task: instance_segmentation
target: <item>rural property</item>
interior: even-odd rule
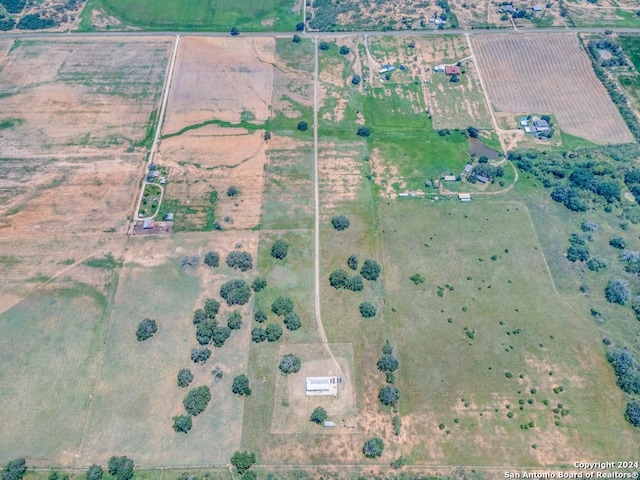
[[[636,478],[640,471],[640,75],[640,11],[634,1],[515,2],[295,0],[161,2],[106,0],[32,2],[0,0],[0,465],[3,480],[86,480]]]

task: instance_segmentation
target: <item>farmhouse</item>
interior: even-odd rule
[[[306,396],[331,395],[337,398],[337,377],[333,376],[328,377],[306,377]]]
[[[396,68],[395,66],[387,64],[383,64],[381,69],[379,70],[379,74],[382,74],[394,71]]]
[[[455,66],[447,66],[445,67],[445,71],[446,75],[458,75],[462,72],[461,71],[459,67],[454,65]]]
[[[471,195],[468,193],[459,193],[458,196],[459,200],[463,202],[470,202],[471,200]]]
[[[547,121],[542,119],[541,119],[534,121],[534,126],[536,130],[536,131],[540,132],[541,131],[548,131],[549,129],[549,125]]]

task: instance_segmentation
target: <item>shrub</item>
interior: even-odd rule
[[[270,342],[275,342],[281,337],[283,332],[282,328],[279,324],[271,323],[266,326],[265,331],[267,335],[267,340]]]
[[[228,254],[226,261],[228,266],[235,269],[239,269],[244,272],[253,268],[253,260],[252,256],[248,252],[238,251],[233,251]]]
[[[261,310],[257,310],[254,314],[254,320],[259,323],[263,323],[267,320],[267,316],[265,312]]]
[[[375,317],[377,313],[377,309],[376,308],[372,303],[368,302],[362,302],[359,307],[360,313],[363,318],[370,318]]]
[[[305,121],[300,121],[297,125],[297,129],[300,131],[306,131],[308,128],[308,123]]]
[[[242,475],[241,479],[244,480],[257,480],[257,473],[253,471],[247,471]]]
[[[607,266],[606,262],[602,259],[598,257],[593,257],[587,262],[587,266],[589,270],[597,272],[606,268]]]
[[[380,371],[387,372],[393,372],[397,370],[399,366],[398,360],[392,355],[388,354],[384,354],[377,362],[377,366]]]
[[[394,433],[397,437],[401,432],[401,426],[402,422],[401,421],[401,417],[398,415],[394,415],[393,419],[392,420],[392,424],[394,431]]]
[[[384,442],[379,437],[373,437],[375,438],[368,439],[365,443],[363,447],[363,454],[368,458],[375,458],[380,457],[383,451],[384,447]]]
[[[188,433],[192,427],[192,417],[189,415],[181,415],[173,417],[173,427],[176,432],[181,433]]]
[[[358,257],[354,254],[352,254],[347,260],[347,266],[352,270],[357,270],[358,268],[359,262]]]
[[[383,354],[387,355],[391,355],[393,352],[393,348],[389,341],[387,340],[384,345],[382,350]]]
[[[232,388],[232,393],[242,396],[247,396],[251,395],[252,391],[249,385],[249,380],[247,376],[242,374],[235,377],[233,381]]]
[[[216,320],[207,319],[196,326],[196,339],[200,345],[207,345],[211,342],[218,325]]]
[[[376,281],[379,276],[381,271],[381,267],[375,260],[366,259],[362,267],[360,272],[363,277],[368,280],[372,281]]]
[[[288,244],[279,238],[273,245],[271,249],[271,256],[277,259],[283,259],[287,256],[288,252]]]
[[[8,462],[4,467],[1,473],[2,480],[21,480],[26,472],[27,468],[26,466],[26,462],[24,458],[19,458]]]
[[[204,260],[204,264],[210,267],[218,267],[219,265],[219,254],[218,252],[210,251],[205,254]]]
[[[139,323],[136,333],[136,337],[138,341],[143,341],[148,339],[152,337],[158,330],[158,326],[156,321],[151,319],[146,318]]]
[[[345,288],[352,291],[362,291],[364,287],[362,277],[356,275],[352,277],[351,278],[345,286],[344,288]]]
[[[243,474],[246,471],[255,463],[256,459],[255,454],[246,452],[242,452],[236,451],[231,458],[231,463],[237,470],[239,474]]]
[[[300,43],[301,39],[300,35],[294,34],[292,39],[293,43]]]
[[[205,301],[204,312],[207,318],[213,319],[218,314],[220,306],[220,302],[214,299],[208,298]]]
[[[410,277],[410,280],[416,285],[420,284],[424,282],[424,279],[421,274],[417,273],[416,273]]]
[[[251,286],[254,292],[258,293],[259,292],[264,289],[267,285],[267,281],[265,278],[261,277],[257,277],[253,282]]]
[[[229,329],[234,330],[238,330],[241,328],[242,322],[242,315],[237,311],[233,311],[230,315],[227,320],[227,325]]]
[[[323,407],[316,407],[313,411],[310,417],[310,421],[319,425],[322,425],[324,421],[328,418],[328,415],[326,411]]]
[[[628,402],[625,412],[625,418],[629,423],[635,427],[640,427],[640,401]]]
[[[631,295],[628,282],[622,279],[610,279],[605,288],[605,297],[609,303],[617,303],[623,305],[628,301]]]
[[[284,323],[287,329],[291,331],[295,331],[301,327],[301,321],[298,315],[294,312],[290,312],[285,315],[284,319]]]
[[[101,480],[103,476],[103,470],[101,466],[94,464],[92,464],[88,469],[86,475],[86,480]]]
[[[182,388],[186,387],[193,381],[194,377],[193,373],[188,369],[187,368],[183,368],[178,372],[177,379],[177,385]]]
[[[626,243],[622,237],[614,237],[609,241],[609,245],[615,248],[619,249],[623,249],[626,247]]]
[[[183,402],[186,412],[193,416],[196,416],[203,412],[211,399],[211,395],[209,387],[205,386],[200,386],[189,391]]]
[[[332,224],[335,230],[342,231],[349,227],[350,223],[349,219],[346,216],[342,215],[337,215],[339,216],[334,216],[331,221]]]
[[[17,25],[17,29],[28,30],[36,30],[50,28],[56,26],[56,22],[52,19],[43,17],[35,13],[26,15],[20,19]]]
[[[293,354],[286,354],[281,360],[279,366],[280,371],[284,374],[287,375],[292,373],[296,373],[300,370],[301,366],[301,362],[300,358]]]
[[[230,34],[233,36],[238,36],[240,33],[237,27],[232,27]]]
[[[626,393],[634,395],[640,394],[640,365],[634,355],[629,351],[622,349],[616,349],[611,351],[607,352],[607,360],[612,366],[617,379],[617,385]]]
[[[337,289],[346,288],[350,280],[349,276],[343,269],[339,269],[332,272],[329,277],[329,282],[331,286]]]
[[[361,137],[363,137],[365,138],[370,136],[371,134],[371,129],[370,129],[367,127],[362,126],[357,129],[356,134]]]
[[[580,245],[576,246],[572,245],[568,248],[567,255],[567,259],[572,262],[581,261],[587,261],[590,254],[589,250],[586,246]]]
[[[244,280],[238,279],[228,281],[222,285],[220,292],[221,297],[225,300],[228,306],[237,305],[244,305],[249,301],[251,294],[251,290],[248,284]]]
[[[304,22],[300,22],[296,24],[296,31],[303,31],[305,26]]]
[[[386,385],[380,389],[379,394],[379,399],[382,404],[388,406],[395,406],[399,399],[399,391],[397,388],[390,385]]]
[[[266,340],[267,338],[266,330],[260,327],[257,327],[252,329],[251,335],[253,343],[260,343]]]
[[[116,477],[116,480],[129,480],[133,477],[134,469],[134,464],[132,460],[125,456],[118,457],[112,456],[108,462],[108,472],[112,475]]]
[[[239,194],[239,190],[238,189],[235,185],[232,185],[228,187],[227,192],[227,196],[232,197],[234,197],[238,195]]]
[[[589,221],[585,219],[583,219],[581,224],[581,228],[583,232],[591,232],[596,231],[598,227],[596,223],[592,221]]]
[[[209,359],[211,355],[211,351],[207,348],[198,348],[196,349],[192,349],[191,354],[191,360],[195,363],[204,364]]]
[[[294,307],[294,303],[290,298],[282,296],[278,296],[272,304],[272,312],[279,316],[283,316],[289,313],[293,312]]]

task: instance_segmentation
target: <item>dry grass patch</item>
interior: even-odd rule
[[[509,35],[473,36],[472,41],[483,76],[488,89],[488,93],[495,109],[515,115],[542,112],[555,114],[559,125],[566,132],[586,139],[595,143],[625,143],[632,140],[632,136],[606,91],[594,75],[591,65],[585,53],[581,50],[575,35],[556,34],[532,35],[514,37]],[[567,82],[568,71],[571,76],[572,82]]]
[[[13,127],[0,130],[0,156],[15,157],[44,153],[50,154],[63,153],[104,154],[105,150],[120,152],[143,143],[147,137],[151,114],[156,107],[163,81],[170,44],[169,40],[150,37],[141,39],[108,38],[98,41],[67,39],[52,41],[30,40],[18,40],[0,67],[0,103],[1,119],[15,118]]]

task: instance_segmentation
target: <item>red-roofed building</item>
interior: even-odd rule
[[[446,65],[445,70],[446,75],[460,75],[461,73],[460,68],[457,66],[447,66]]]

